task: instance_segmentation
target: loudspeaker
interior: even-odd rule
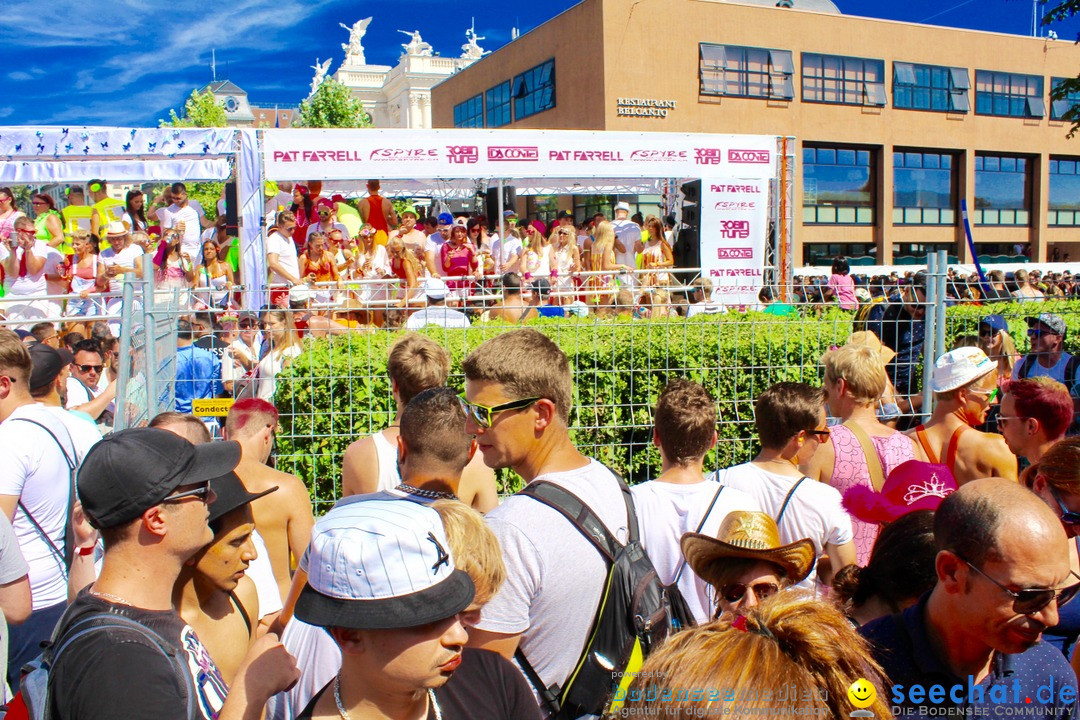
[[[503,205],[502,210],[498,209],[498,187],[489,187],[486,193],[485,202],[485,214],[488,220],[489,228],[498,227],[498,219],[502,211],[509,210],[514,210],[516,213],[516,191],[514,186],[504,186],[503,191]]]
[[[225,186],[225,198],[226,220],[227,231],[237,232],[239,223],[239,212],[238,191],[236,182],[228,182]]]
[[[700,239],[698,227],[683,227],[678,233],[673,252],[673,256],[675,267],[682,268],[700,268],[701,264],[700,253]]]
[[[683,195],[683,202],[696,204],[700,203],[701,193],[701,180],[694,180],[684,184],[679,188]]]

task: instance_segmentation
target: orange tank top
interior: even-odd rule
[[[381,230],[389,234],[389,228],[387,220],[383,211],[383,198],[377,194],[370,194],[367,199],[368,201],[368,208],[367,221],[376,231]]]

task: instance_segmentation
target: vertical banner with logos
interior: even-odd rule
[[[762,286],[768,235],[768,203],[769,181],[765,179],[718,179],[702,178],[700,225],[701,260],[703,275],[707,275],[715,285],[714,298],[728,306],[752,306],[758,303],[757,295]]]

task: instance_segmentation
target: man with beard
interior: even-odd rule
[[[937,581],[933,589],[901,614],[883,617],[865,626],[862,631],[874,648],[874,656],[892,681],[889,701],[904,718],[959,713],[989,714],[989,707],[1013,706],[1006,713],[1076,717],[1076,677],[1058,649],[1039,641],[1044,630],[1058,623],[1060,607],[1076,596],[1080,584],[1069,568],[1068,541],[1059,519],[1038,496],[1010,481],[990,478],[971,482],[945,498],[935,515],[934,532],[938,552],[935,563]]]

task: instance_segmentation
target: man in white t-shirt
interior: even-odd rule
[[[450,289],[441,278],[429,277],[422,280],[421,284],[426,296],[427,306],[411,315],[405,323],[405,330],[416,330],[430,325],[451,328],[464,328],[469,327],[471,323],[465,314],[457,310],[444,306]]]
[[[11,520],[23,555],[29,565],[33,612],[25,623],[10,628],[8,637],[9,681],[16,685],[22,665],[40,653],[40,643],[47,639],[67,604],[67,549],[65,539],[71,490],[73,482],[72,467],[77,468],[85,454],[100,437],[94,427],[82,420],[35,402],[29,388],[33,367],[30,354],[14,332],[0,329],[0,447],[4,447],[4,462],[0,464],[0,509]]]
[[[511,229],[507,226],[505,238],[498,238],[493,241],[492,250],[495,261],[495,272],[499,274],[510,272],[519,272],[520,264],[523,253],[523,245],[520,239],[514,235]]]
[[[63,254],[35,237],[35,226],[33,220],[25,216],[19,216],[14,222],[11,238],[0,244],[0,259],[5,273],[4,286],[7,299],[17,301],[6,303],[3,308],[8,318],[31,320],[39,318],[60,316],[60,305],[55,301],[34,299],[48,294],[48,279],[57,277],[59,265],[63,263]],[[15,300],[24,297],[25,301]]]
[[[829,562],[811,572],[798,586],[813,590],[815,579],[830,586],[833,574],[841,568],[857,562],[851,519],[841,503],[841,494],[834,488],[808,478],[798,467],[807,465],[820,444],[829,439],[822,389],[798,382],[780,382],[765,390],[755,403],[755,423],[762,450],[752,461],[719,471],[713,476],[722,484],[742,491],[753,497],[776,522],[782,543],[791,543],[806,538],[813,543],[817,559],[827,552]]]
[[[692,283],[693,291],[692,296],[693,302],[687,308],[685,317],[690,318],[700,314],[728,314],[728,309],[718,301],[713,299],[714,288],[710,279],[706,277],[698,277]]]
[[[685,533],[694,532],[715,536],[723,519],[731,512],[739,510],[760,511],[760,504],[744,492],[707,480],[703,474],[704,455],[716,444],[718,415],[715,402],[700,384],[684,379],[675,379],[668,383],[658,399],[654,415],[653,443],[660,449],[662,472],[658,478],[631,487],[640,526],[642,542],[663,583],[668,584],[675,582],[699,625],[712,619],[714,608],[710,585],[687,567],[680,548],[680,539]]]
[[[441,248],[449,239],[451,228],[453,224],[453,216],[449,213],[441,213],[437,218],[436,232],[428,235],[425,244],[425,251],[424,260],[430,274],[436,277],[442,277],[446,275],[446,268],[442,265]]]
[[[276,224],[268,236],[266,242],[267,264],[270,274],[270,284],[297,285],[301,282],[297,251],[291,235],[296,225],[295,215],[289,210],[278,213]],[[271,292],[271,303],[277,305],[287,306],[287,291],[279,290]]]
[[[504,332],[483,343],[465,359],[466,433],[473,434],[488,467],[510,468],[530,484],[543,481],[562,487],[582,500],[620,543],[628,539],[628,519],[619,479],[604,465],[580,453],[572,443],[567,426],[573,391],[569,360],[551,340],[532,328]],[[497,595],[483,608],[482,619],[470,633],[470,645],[496,651],[510,659],[519,647],[546,687],[565,684],[581,655],[602,595],[607,573],[607,563],[594,546],[560,512],[532,498],[517,493],[485,516],[501,545],[506,562],[507,578]]]
[[[202,263],[202,250],[201,235],[203,230],[213,225],[207,218],[199,201],[188,199],[186,186],[178,181],[171,186],[172,204],[163,211],[158,210],[158,217],[164,230],[175,228],[180,232],[182,252],[188,254],[194,267]]]
[[[617,202],[614,208],[615,219],[612,223],[616,235],[615,248],[616,263],[632,268],[637,268],[636,255],[644,250],[641,227],[629,219],[630,207],[627,202]]]
[[[400,226],[389,234],[389,239],[400,238],[408,250],[414,253],[418,260],[422,262],[424,258],[424,253],[427,237],[423,231],[417,227],[418,214],[408,209],[400,214]]]

